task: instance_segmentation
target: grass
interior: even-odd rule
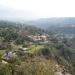
[[[26,48],[28,48],[28,52],[30,53],[34,53],[34,52],[39,50],[45,47],[43,46],[45,45],[30,45]],[[11,44],[12,48],[12,50],[18,50],[20,47],[21,49],[23,45],[16,45],[12,42]],[[7,50],[0,50],[0,56],[2,56],[5,52]]]
[[[6,50],[0,50],[0,57],[4,54]]]
[[[11,44],[13,48],[13,50],[16,50],[22,47],[22,45],[16,45],[12,42]]]
[[[33,53],[38,50],[42,49],[44,46],[42,45],[31,45],[29,48],[29,52],[32,53]]]
[[[43,48],[44,46],[43,45],[30,45],[27,47],[28,48],[28,51],[29,53],[34,53],[36,51]],[[13,50],[17,50],[17,49],[22,48],[23,45],[16,45],[13,42],[11,44],[13,48]],[[26,48],[26,47],[25,48]]]

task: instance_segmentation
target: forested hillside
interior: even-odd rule
[[[19,23],[11,22],[0,21],[0,75],[57,75],[57,73],[59,73],[63,75],[68,75],[66,74],[70,75],[68,74],[73,75],[75,75],[75,49],[74,45],[75,46],[72,41],[73,40],[60,35],[59,33],[59,35],[56,33],[51,33],[39,28],[32,26],[28,26],[24,24]]]

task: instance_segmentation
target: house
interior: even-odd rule
[[[16,56],[16,55],[15,51],[11,51],[7,53],[6,53],[2,56],[2,60],[6,60],[7,61],[14,56]]]
[[[45,35],[30,35],[29,38],[30,38],[35,42],[42,42],[47,41],[47,36]]]
[[[33,39],[35,41],[40,42],[38,41],[43,41],[42,37],[40,36],[34,36]]]
[[[18,54],[21,55],[25,55],[25,54],[30,52],[28,52],[28,48],[19,48],[17,51]]]
[[[20,52],[21,51],[27,52],[28,50],[28,48],[19,48]]]

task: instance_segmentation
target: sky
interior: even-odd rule
[[[42,18],[46,18],[59,17],[75,17],[75,0],[0,0],[0,19],[12,19],[10,20],[15,19],[19,20],[17,19],[21,20],[19,19],[24,20],[30,20]]]

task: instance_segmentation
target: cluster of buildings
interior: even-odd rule
[[[33,41],[38,42],[42,42],[47,41],[47,36],[45,35],[31,35],[27,37],[31,38]]]

